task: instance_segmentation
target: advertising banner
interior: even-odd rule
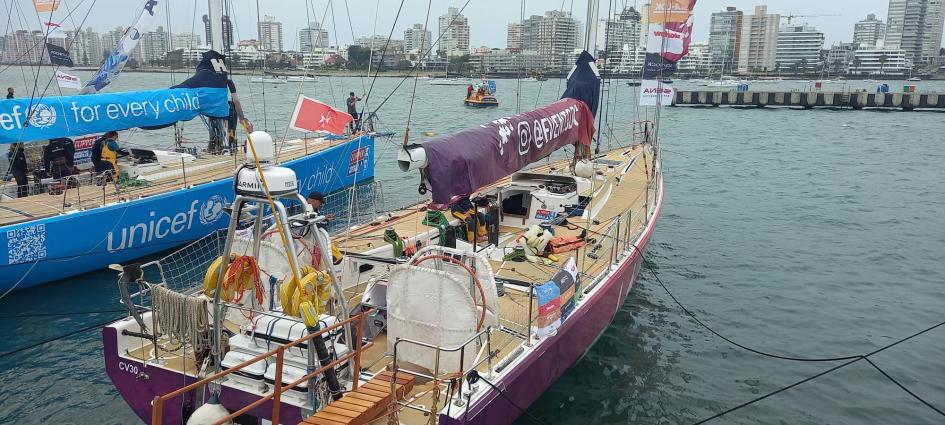
[[[51,64],[69,67],[73,67],[74,64],[68,51],[62,47],[50,43],[46,43],[46,47]]]
[[[672,86],[657,80],[642,80],[640,88],[640,106],[656,106],[671,105],[674,97],[674,90]]]
[[[34,8],[35,6],[36,11],[41,13],[46,12],[52,12],[57,10],[61,1],[62,0],[33,0]]]
[[[150,30],[154,20],[155,11],[158,1],[154,0],[146,0],[134,23],[127,29],[122,37],[112,49],[95,75],[82,90],[82,94],[90,94],[97,93],[106,87],[120,72],[128,60],[133,49],[137,46],[142,35]]]
[[[63,88],[76,89],[76,90],[81,89],[81,79],[77,76],[71,75],[61,71],[56,70],[56,79],[59,87]]]
[[[18,142],[46,140],[59,137],[69,137],[137,127],[166,125],[195,118],[199,114],[218,117],[227,115],[229,111],[227,88],[201,88],[190,89],[183,88],[82,96],[66,96],[45,98],[41,100],[25,99],[0,100],[0,131],[0,144]]]

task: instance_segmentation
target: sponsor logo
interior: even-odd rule
[[[41,128],[46,128],[52,126],[57,121],[57,114],[54,108],[45,104],[38,104],[33,107],[29,120],[29,124],[34,127]]]
[[[193,200],[188,210],[179,212],[171,215],[157,216],[155,211],[150,211],[147,220],[120,229],[121,236],[117,236],[119,230],[109,231],[107,235],[107,250],[111,252],[141,246],[187,232],[193,227],[194,217],[198,211],[199,200]]]
[[[350,154],[347,175],[351,176],[358,172],[362,163],[364,163],[368,156],[368,147],[362,147],[357,149],[356,149]]]
[[[214,195],[204,202],[200,209],[200,214],[199,218],[201,223],[205,225],[213,224],[217,221],[224,215],[226,200],[222,195]]]
[[[538,220],[551,220],[553,219],[557,216],[557,212],[546,210],[540,209],[538,210],[537,210],[534,218]]]
[[[655,36],[660,37],[671,39],[681,39],[682,35],[679,33],[667,31],[655,31],[654,34]]]
[[[673,93],[673,89],[669,88],[660,88],[656,87],[654,88],[648,88],[644,90],[644,94],[671,94]]]
[[[499,138],[497,146],[500,155],[504,155],[505,146],[512,141],[510,136],[516,133],[518,137],[517,150],[519,155],[523,156],[529,153],[532,146],[540,150],[548,143],[556,139],[566,132],[579,126],[578,116],[578,107],[572,106],[546,117],[532,120],[525,120],[514,123],[505,118],[491,122],[496,125]]]

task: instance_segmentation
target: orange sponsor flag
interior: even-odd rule
[[[52,12],[57,10],[61,1],[62,0],[33,0],[34,6],[37,12]]]

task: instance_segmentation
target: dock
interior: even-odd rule
[[[816,108],[861,109],[897,109],[905,111],[920,110],[945,110],[945,93],[889,93],[857,91],[845,92],[799,91],[750,91],[744,92],[712,90],[677,90],[674,95],[672,106],[702,106],[767,107],[788,107],[808,109]]]

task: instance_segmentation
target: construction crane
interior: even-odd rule
[[[811,14],[799,15],[789,14],[785,16],[783,14],[780,19],[787,19],[787,25],[790,26],[794,18],[801,17],[807,18],[808,17],[835,17],[842,16],[839,14]]]

